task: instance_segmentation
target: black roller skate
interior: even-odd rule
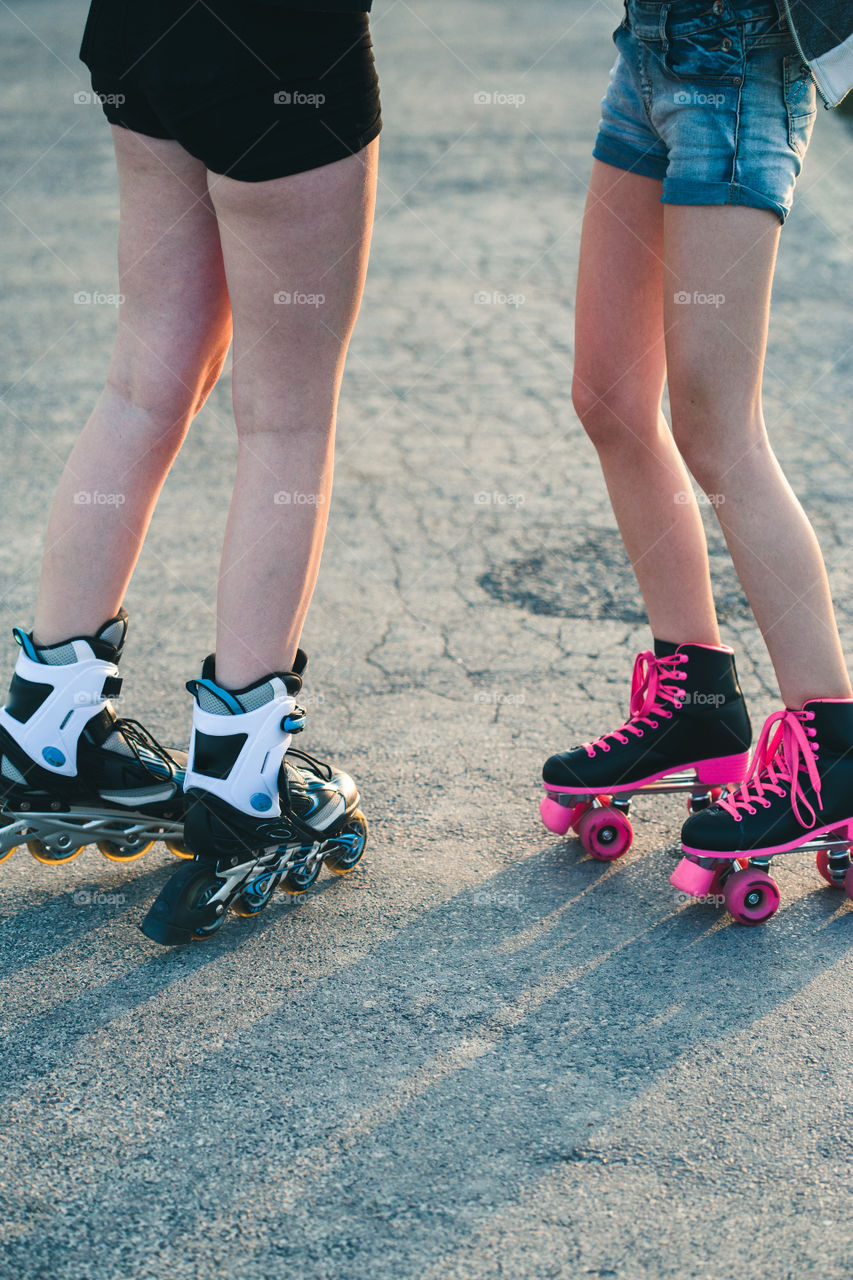
[[[183,782],[186,754],[166,751],[138,722],[117,717],[109,699],[118,695],[122,684],[117,667],[127,631],[127,613],[123,609],[92,636],[72,638],[51,646],[37,647],[32,636],[17,628],[12,632],[21,648],[5,709],[0,710],[0,860],[6,860],[22,842],[38,861],[48,864],[67,863],[93,842],[110,861],[131,862],[142,856],[156,839],[163,839],[177,856],[188,856],[183,844]]]
[[[201,679],[186,684],[195,699],[189,767],[187,771],[185,841],[196,857],[170,878],[141,924],[144,935],[165,946],[209,937],[221,926],[230,906],[241,916],[254,916],[264,909],[279,886],[290,894],[302,894],[315,882],[324,863],[335,873],[346,874],[361,860],[367,841],[367,823],[359,808],[359,792],[350,776],[289,747],[292,735],[304,728],[304,712],[295,704],[307,658],[299,649],[292,673],[274,673],[238,691],[228,691],[215,683],[213,654],[204,661]]]
[[[736,674],[733,652],[729,648],[686,643],[681,645],[655,640],[655,650],[639,654],[635,661],[628,719],[622,726],[589,743],[551,757],[543,768],[545,796],[539,809],[546,828],[562,836],[571,829],[578,834],[587,853],[600,860],[612,860],[627,852],[634,835],[628,814],[632,798],[638,794],[687,793],[691,812],[709,806],[724,785],[742,780],[747,771],[751,726]]]
[[[808,700],[799,711],[786,709],[768,718],[758,741],[747,780],[705,811],[687,820],[681,833],[684,856],[670,879],[673,885],[693,897],[719,900],[739,922],[752,925],[763,923],[776,912],[780,899],[778,888],[768,871],[772,856],[805,850],[815,854],[818,872],[829,884],[853,897],[851,853],[853,846],[853,700],[820,700]]]

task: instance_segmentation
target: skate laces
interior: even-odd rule
[[[283,760],[290,762],[294,757],[308,766],[308,771],[326,781],[330,780],[332,775],[332,767],[327,763],[320,760],[301,750],[293,748],[288,748]]]
[[[164,770],[168,777],[173,777],[175,772],[175,763],[167,750],[160,745],[150,732],[138,721],[131,719],[120,719],[116,718],[112,727],[112,733],[118,733],[127,744],[138,763],[151,772],[161,776]]]
[[[633,670],[628,720],[617,729],[609,732],[590,743],[581,744],[591,758],[597,750],[608,751],[612,748],[608,739],[614,739],[622,745],[629,743],[628,734],[643,738],[645,731],[643,724],[656,730],[660,722],[653,717],[672,718],[673,710],[668,708],[680,709],[686,697],[686,690],[671,682],[687,680],[687,672],[677,668],[688,662],[688,655],[679,653],[659,658],[651,651],[644,651],[637,656]]]
[[[821,786],[816,761],[819,748],[816,741],[817,731],[805,723],[814,719],[814,711],[794,711],[786,708],[772,716],[766,721],[755,749],[749,773],[741,786],[716,802],[738,821],[742,810],[754,815],[756,803],[768,809],[772,801],[765,796],[768,792],[784,798],[789,787],[792,810],[803,828],[815,826],[816,811],[806,797],[801,780],[802,771],[806,772],[817,801],[817,808],[821,808]],[[801,802],[809,816],[807,821],[801,814]]]

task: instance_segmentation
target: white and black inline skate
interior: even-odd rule
[[[268,905],[278,886],[291,895],[305,892],[316,880],[323,864],[337,874],[346,874],[361,860],[367,843],[367,823],[359,808],[359,792],[350,776],[290,747],[291,737],[304,727],[304,711],[295,704],[307,658],[299,649],[291,673],[273,673],[241,689],[230,692],[216,683],[213,654],[204,661],[201,678],[186,684],[195,699],[186,786],[185,843],[196,856],[171,876],[141,924],[142,933],[163,946],[209,937],[223,924],[229,906],[240,916],[255,916]]]
[[[0,862],[23,843],[41,863],[58,864],[70,861],[92,843],[111,861],[133,862],[161,838],[180,858],[189,856],[183,844],[185,753],[167,751],[136,721],[118,718],[110,701],[122,688],[117,666],[127,631],[128,613],[123,609],[92,636],[74,637],[50,646],[38,646],[31,635],[17,628],[12,632],[21,648],[5,707],[0,710]]]

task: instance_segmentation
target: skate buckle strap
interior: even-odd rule
[[[806,771],[817,801],[818,810],[822,808],[820,778],[816,765],[818,745],[814,740],[817,731],[803,723],[815,719],[812,711],[796,712],[787,708],[768,717],[757,743],[748,775],[741,787],[716,802],[738,821],[741,816],[739,809],[754,815],[756,803],[768,809],[772,802],[764,796],[767,791],[784,798],[789,785],[792,808],[801,826],[805,828],[813,827],[817,819],[816,811],[806,797],[800,779],[802,768]],[[810,815],[807,820],[801,815],[800,801]]]
[[[119,696],[123,682],[122,677],[118,676],[109,675],[105,678],[101,694],[101,696],[106,699]]]
[[[639,726],[644,724],[653,729],[658,728],[658,722],[653,717],[672,718],[673,711],[664,706],[664,701],[677,709],[682,706],[686,695],[686,690],[666,681],[683,681],[687,679],[687,672],[674,668],[689,661],[688,654],[679,653],[658,658],[653,651],[644,651],[637,656],[633,670],[628,720],[618,728],[589,743],[581,744],[591,758],[598,749],[609,752],[610,744],[606,739],[613,738],[624,746],[629,740],[626,734],[642,737],[646,731]]]
[[[306,722],[306,713],[304,709],[296,705],[293,710],[282,718],[281,724],[281,728],[284,732],[292,734],[300,732],[305,728]]]

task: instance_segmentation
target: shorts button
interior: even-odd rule
[[[724,5],[723,0],[714,0],[712,7],[712,11],[715,15],[719,16],[724,10]]]
[[[725,51],[729,51],[732,47],[732,41],[729,37],[725,37],[721,43],[721,48]]]

